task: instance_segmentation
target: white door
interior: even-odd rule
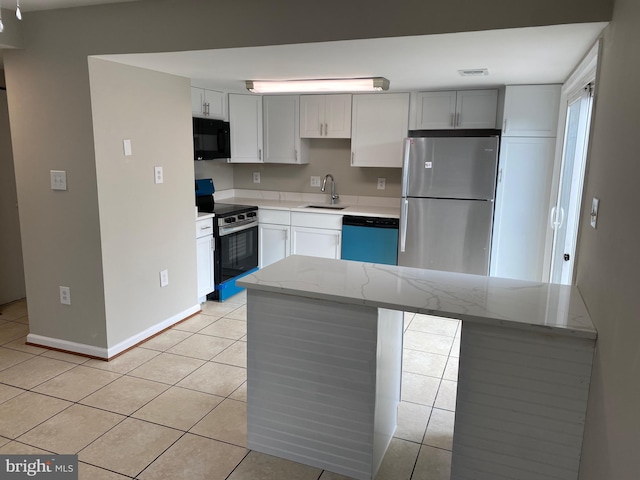
[[[259,223],[259,267],[263,268],[290,255],[290,243],[289,239],[290,233],[290,226],[286,225],[268,224]]]
[[[262,98],[258,96],[235,94],[229,94],[229,108],[231,144],[231,157],[230,161],[233,163],[258,163],[262,162],[262,149],[263,139],[262,116]]]
[[[454,128],[456,108],[456,91],[438,91],[436,92],[422,92],[418,93],[418,108],[417,129],[449,129]]]
[[[324,136],[330,138],[351,138],[351,132],[352,98],[352,94],[342,94],[338,95],[329,95],[325,96],[325,108],[324,121],[325,123]]]
[[[204,237],[197,238],[197,278],[198,298],[201,298],[214,290],[214,267],[213,254],[215,246],[212,234]]]
[[[583,185],[592,106],[593,101],[591,84],[581,91],[569,98],[568,103],[559,187],[557,204],[552,208],[550,221],[553,232],[550,283],[571,284],[572,279]]]

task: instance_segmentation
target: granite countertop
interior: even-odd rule
[[[236,282],[245,288],[338,302],[407,311],[458,319],[481,324],[520,329],[549,334],[595,339],[597,332],[576,287],[482,276],[350,261],[293,255],[243,278]]]

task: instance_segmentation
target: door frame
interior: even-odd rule
[[[591,117],[595,115],[599,69],[599,64],[598,60],[601,56],[602,40],[598,39],[575,68],[561,89],[560,109],[558,119],[556,149],[548,214],[550,218],[551,208],[557,205],[561,175],[567,115],[567,108],[569,99],[574,97],[578,92],[582,91],[587,84],[591,83],[595,84]],[[543,281],[550,281],[552,256],[553,252],[553,230],[547,221],[545,244],[545,253],[543,262]],[[591,121],[589,132],[589,138],[587,142],[587,152],[591,143],[591,131],[593,124]],[[573,263],[572,279],[574,278],[577,256],[576,250]],[[576,244],[579,240],[581,224],[579,221],[577,229]],[[580,199],[581,211],[584,204],[584,189],[582,189],[582,198]],[[588,169],[588,155],[585,164],[584,175],[586,176]]]

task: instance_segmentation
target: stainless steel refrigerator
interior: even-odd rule
[[[493,130],[481,136],[420,136],[406,138],[405,148],[399,240],[398,265],[437,270],[487,275],[489,270],[499,139],[497,132]]]

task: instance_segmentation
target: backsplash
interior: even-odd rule
[[[363,168],[350,166],[351,147],[349,139],[309,139],[309,164],[303,165],[255,164],[228,164],[216,161],[195,162],[195,178],[214,178],[215,188],[219,191],[231,188],[250,190],[261,190],[283,192],[320,193],[320,187],[310,187],[310,176],[318,176],[322,178],[330,172],[335,179],[336,193],[340,195],[383,197],[399,198],[401,193],[401,169],[387,168]],[[377,190],[377,179],[381,177],[386,179],[386,190]],[[257,184],[253,183],[253,172],[260,172],[261,183]]]

